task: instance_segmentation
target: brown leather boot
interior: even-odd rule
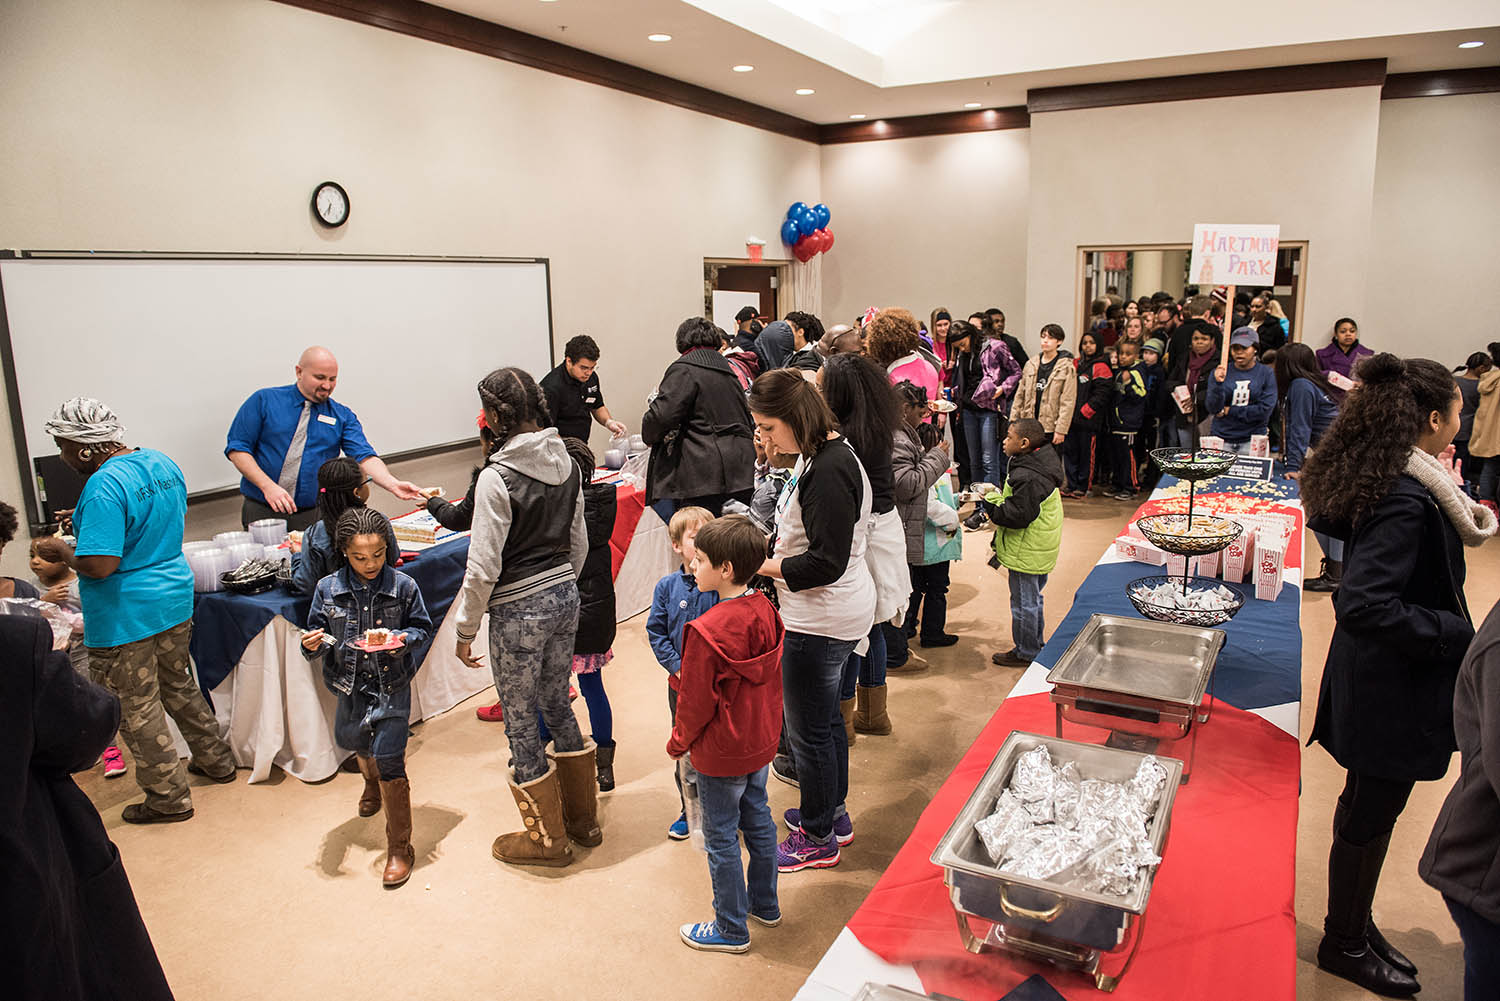
[[[373,758],[365,755],[355,755],[359,770],[364,779],[364,788],[358,802],[358,816],[371,817],[380,811],[382,799],[378,768]]]
[[[380,781],[379,786],[385,809],[388,855],[382,878],[383,884],[388,889],[400,887],[409,879],[415,860],[411,843],[412,823],[409,782],[406,778]]]
[[[840,709],[846,733],[847,744],[852,745],[856,739],[856,732],[854,724],[854,718],[856,707],[856,699],[840,700]]]
[[[500,836],[493,842],[492,855],[498,860],[511,864],[565,867],[573,862],[572,848],[565,831],[557,767],[550,762],[548,770],[542,777],[520,785],[515,784],[513,773],[508,784],[525,825],[525,830]]]
[[[856,707],[853,725],[857,732],[876,735],[888,735],[893,731],[887,711],[888,686],[883,685],[875,687],[858,686],[856,696]]]
[[[597,802],[596,743],[589,739],[582,750],[569,752],[557,751],[549,752],[548,758],[555,766],[559,778],[560,792],[566,831],[569,838],[580,845],[591,847],[602,844],[602,831],[597,820]]]

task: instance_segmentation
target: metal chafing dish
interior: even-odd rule
[[[1194,627],[1095,613],[1049,672],[1046,680],[1054,686],[1050,697],[1056,706],[1058,737],[1063,735],[1063,720],[1111,730],[1110,745],[1175,755],[1172,748],[1159,748],[1159,742],[1188,739],[1183,782],[1190,773],[1195,741],[1194,722],[1207,723],[1211,703],[1204,705],[1217,657],[1227,638],[1223,630]]]
[[[1132,892],[1124,897],[1089,892],[1050,881],[1017,876],[1002,870],[991,860],[975,830],[975,823],[992,813],[999,795],[1008,786],[1018,757],[1044,743],[1057,766],[1072,760],[1085,778],[1122,782],[1132,778],[1145,754],[1015,730],[1009,736],[930,858],[942,869],[964,945],[969,952],[1005,951],[1087,973],[1101,990],[1111,991],[1126,971],[1143,932],[1145,912],[1155,873],[1152,869],[1141,874]],[[1148,833],[1156,855],[1163,856],[1183,763],[1163,757],[1158,761],[1168,772]],[[1129,943],[1122,968],[1112,976],[1102,971],[1103,956],[1125,950]],[[976,935],[969,921],[972,916],[992,923],[984,936]]]

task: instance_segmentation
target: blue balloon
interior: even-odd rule
[[[825,228],[829,223],[831,218],[831,213],[826,204],[820,203],[812,207],[812,210],[816,216],[819,229]]]
[[[802,213],[797,217],[796,222],[799,233],[803,236],[809,235],[819,228],[816,214],[809,208],[804,207]]]
[[[781,226],[780,233],[782,242],[790,246],[795,245],[801,235],[797,222],[791,219],[786,219]]]
[[[785,217],[789,220],[796,221],[800,216],[808,207],[805,202],[798,201],[790,206]]]

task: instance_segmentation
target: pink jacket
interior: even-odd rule
[[[929,402],[940,397],[940,384],[938,371],[918,353],[913,352],[891,363],[886,369],[892,386],[906,380],[926,389]]]

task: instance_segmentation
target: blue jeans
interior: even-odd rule
[[[877,687],[885,684],[888,659],[888,647],[885,622],[876,622],[870,632],[867,653],[863,656],[851,653],[844,669],[840,696],[842,700],[855,699],[857,686]]]
[[[1342,563],[1345,544],[1343,540],[1336,539],[1325,533],[1314,531],[1313,533],[1326,558],[1331,561]]]
[[[994,411],[966,407],[962,411],[965,438],[969,455],[971,475],[981,481],[999,485],[999,414]]]
[[[748,941],[747,912],[772,919],[780,913],[777,895],[777,829],[769,808],[767,790],[768,767],[763,767],[751,774],[731,777],[711,776],[698,772],[697,783],[703,815],[704,839],[712,883],[715,920],[720,934],[732,942]],[[742,871],[739,832],[743,832],[749,859],[748,871]]]
[[[1471,457],[1471,462],[1482,463],[1479,473],[1479,500],[1496,500],[1497,487],[1500,483],[1500,455],[1490,457]]]
[[[843,812],[848,786],[848,746],[839,704],[844,667],[857,642],[787,630],[785,634],[782,660],[784,704],[788,738],[800,785],[800,806],[803,832],[813,840],[824,844],[831,838],[833,821]]]
[[[1464,997],[1466,1001],[1500,997],[1500,927],[1463,905],[1444,895],[1444,901],[1459,931],[1464,951]]]
[[[1034,660],[1043,647],[1045,626],[1042,591],[1047,580],[1047,574],[1038,575],[1009,570],[1009,580],[1012,628],[1016,654],[1029,661]]]

